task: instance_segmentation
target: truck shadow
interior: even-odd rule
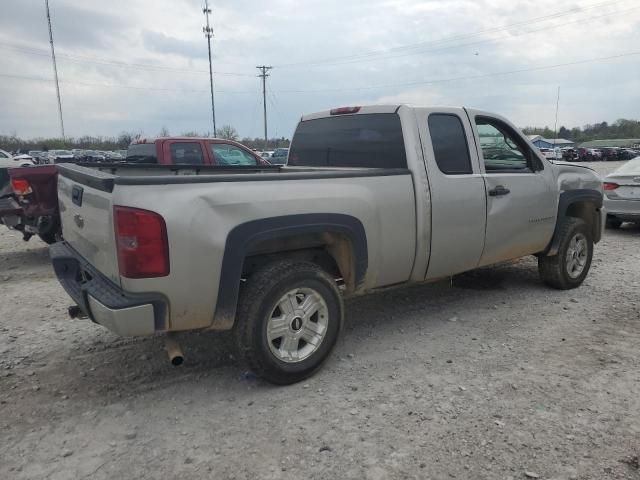
[[[270,387],[245,369],[236,359],[231,332],[185,332],[177,335],[185,357],[185,363],[179,367],[171,367],[164,349],[164,338],[160,336],[148,338],[119,338],[95,325],[96,333],[91,332],[83,341],[77,342],[65,353],[64,358],[54,354],[57,358],[47,366],[47,375],[60,391],[75,392],[73,397],[79,401],[112,402],[156,390],[174,390],[205,383],[213,388],[232,391]],[[538,279],[534,262],[525,260],[518,263],[484,269],[456,277],[450,282],[418,285],[379,292],[375,294],[348,299],[345,303],[346,311],[346,330],[333,355],[337,358],[354,349],[356,344],[366,342],[371,331],[381,335],[399,329],[440,328],[449,317],[460,315],[466,319],[476,315],[478,309],[489,309],[508,298],[509,291],[525,289],[529,291],[546,289]]]
[[[260,387],[268,388],[268,384],[259,380],[238,363],[235,356],[232,332],[185,332],[177,335],[186,360],[180,368],[171,366],[164,351],[164,337],[124,339],[103,330],[73,348],[70,356],[75,367],[58,366],[59,381],[86,398],[114,399],[153,390],[178,388],[203,382],[232,390]],[[442,321],[455,315],[471,318],[480,308],[489,309],[496,303],[505,303],[505,291],[525,288],[529,290],[545,288],[538,279],[534,262],[526,260],[518,263],[487,268],[455,277],[452,282],[439,282],[383,291],[370,295],[352,298],[346,301],[346,328],[342,339],[333,355],[337,357],[344,355],[343,350],[350,350],[373,330],[382,335],[390,329],[415,328],[417,318],[421,327],[443,325]]]

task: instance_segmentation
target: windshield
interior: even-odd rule
[[[155,144],[151,143],[146,144],[134,144],[130,145],[127,151],[126,158],[126,162],[141,163],[157,163],[157,157]]]
[[[356,115],[333,116],[300,122],[293,137],[288,163],[293,166],[344,167],[373,168],[407,168],[403,135],[399,116],[395,114],[360,114]]]
[[[636,157],[635,159],[629,161],[622,166],[614,172],[617,174],[621,174],[640,175],[640,158]]]

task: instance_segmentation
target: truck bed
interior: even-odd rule
[[[356,280],[362,289],[405,282],[409,279],[415,260],[416,224],[415,199],[412,175],[408,169],[287,167],[240,168],[177,166],[104,166],[88,167],[66,164],[59,166],[58,192],[64,237],[67,245],[80,256],[80,262],[90,263],[100,275],[131,296],[153,292],[167,298],[169,315],[162,323],[162,329],[183,330],[198,328],[228,328],[229,318],[218,307],[218,294],[231,284],[237,289],[245,252],[250,250],[251,228],[258,223],[277,230],[283,222],[303,231],[320,216],[330,223],[337,217],[352,219],[367,235],[362,234],[362,276]],[[170,268],[167,276],[139,279],[120,276],[114,220],[115,208],[132,208],[157,214],[166,222]],[[227,273],[227,263],[234,272]],[[292,250],[300,247],[289,245]]]
[[[256,167],[232,166],[234,167],[208,165],[204,166],[182,165],[164,165],[98,164],[94,166],[70,164],[57,165],[61,174],[70,179],[103,191],[112,192],[115,185],[162,185],[219,182],[266,181],[277,180],[327,179],[332,178],[369,177],[410,174],[408,169],[340,168],[321,168],[290,167],[273,165]]]

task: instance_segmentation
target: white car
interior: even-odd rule
[[[607,212],[607,226],[611,228],[619,228],[623,222],[627,222],[640,223],[640,157],[636,157],[623,165],[604,179],[603,187],[605,196],[604,202]]]
[[[543,148],[539,148],[540,151],[546,159],[551,160],[557,160],[562,159],[562,153],[559,148],[553,149]]]
[[[33,166],[34,162],[29,158],[22,158],[22,156],[13,157],[10,153],[0,149],[0,168],[20,167]]]

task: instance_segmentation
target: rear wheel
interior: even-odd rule
[[[593,253],[593,242],[590,229],[583,220],[572,217],[566,217],[562,222],[559,229],[560,241],[557,255],[551,256],[542,256],[538,257],[539,274],[544,282],[551,287],[559,289],[572,289],[581,285],[589,271]]]
[[[317,371],[335,346],[343,321],[343,310],[342,299],[334,279],[318,266],[312,263],[304,262],[280,261],[266,266],[249,277],[242,292],[234,331],[238,349],[241,357],[255,373],[270,382],[283,385],[301,381]]]

